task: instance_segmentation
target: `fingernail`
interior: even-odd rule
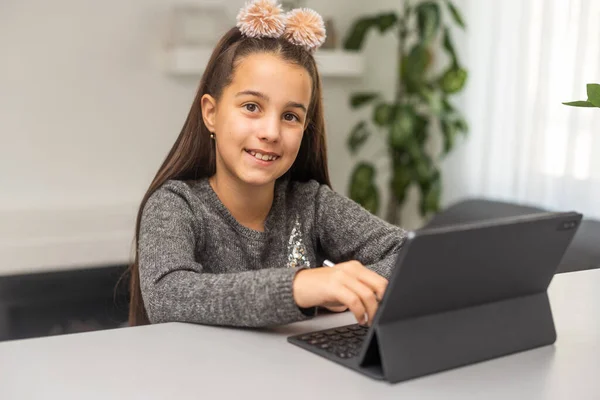
[[[368,314],[365,313],[362,320],[361,324],[363,325],[367,325],[368,323]]]

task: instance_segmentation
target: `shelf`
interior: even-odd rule
[[[341,50],[318,50],[315,55],[319,71],[322,77],[359,77],[363,75],[365,67],[364,57],[362,53],[353,52],[349,52]],[[212,50],[211,48],[197,47],[182,47],[169,48],[165,53],[164,65],[167,73],[179,76],[200,76],[202,73],[210,57]]]
[[[46,209],[0,210],[0,256],[2,260],[0,267],[0,276],[98,267],[127,264],[131,259],[131,253],[137,207],[137,203],[124,203],[107,206],[88,206],[70,209]]]

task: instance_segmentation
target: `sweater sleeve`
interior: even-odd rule
[[[142,214],[138,245],[139,268],[141,291],[148,316],[152,323],[169,322],[187,322],[217,325],[256,327],[283,324],[306,319],[307,315],[298,308],[293,299],[292,284],[295,274],[300,270],[286,268],[215,274],[206,271],[205,267],[196,261],[194,254],[197,245],[201,246],[205,229],[200,218],[195,216],[188,201],[181,195],[163,187],[155,192],[148,200]]]
[[[406,237],[406,231],[398,226],[393,225],[374,215],[352,200],[332,190],[326,185],[320,185],[317,195],[316,204],[317,233],[319,242],[327,255],[336,263],[352,260],[357,260],[370,269],[389,279],[393,270],[398,253]]]

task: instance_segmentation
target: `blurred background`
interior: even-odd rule
[[[598,267],[600,243],[600,110],[596,107],[571,107],[561,103],[588,99],[587,83],[600,83],[600,2],[595,0],[461,0],[445,1],[359,0],[284,1],[285,8],[304,6],[316,9],[327,21],[329,40],[316,54],[323,81],[331,179],[335,188],[386,219],[410,229],[549,210],[582,212],[586,218],[559,272]],[[131,257],[135,217],[140,200],[183,125],[212,45],[234,22],[243,1],[117,0],[2,0],[0,8],[0,340],[59,334],[124,326],[127,312],[127,280],[118,281]]]

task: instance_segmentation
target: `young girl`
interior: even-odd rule
[[[324,42],[325,34],[322,18],[312,10],[298,9],[282,15],[281,8],[270,0],[255,0],[240,11],[237,26],[226,33],[217,45],[209,61],[182,131],[144,196],[138,215],[136,230],[137,250],[131,273],[130,323],[134,325],[174,321],[221,325],[253,327],[290,323],[314,316],[318,306],[334,311],[351,310],[359,323],[366,324],[373,318],[405,235],[403,230],[372,215],[359,205],[331,190],[328,173],[321,84],[313,53]],[[327,258],[338,264],[321,268]]]

